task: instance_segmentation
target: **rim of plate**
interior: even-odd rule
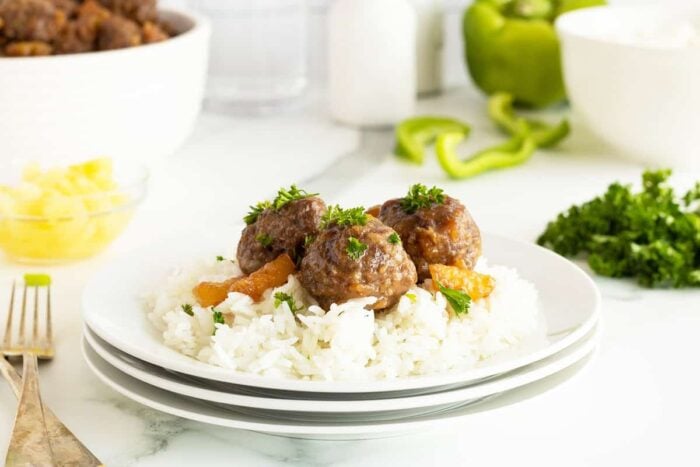
[[[90,369],[103,383],[122,395],[136,402],[153,409],[183,418],[213,425],[280,435],[315,436],[345,436],[396,433],[402,433],[426,427],[433,427],[438,423],[445,425],[457,422],[467,417],[478,416],[482,413],[495,410],[502,410],[515,402],[505,400],[496,403],[496,407],[488,407],[489,400],[465,406],[456,407],[450,410],[396,420],[384,421],[353,422],[343,425],[283,420],[276,422],[268,418],[258,419],[246,413],[238,413],[232,410],[218,411],[216,405],[209,405],[202,401],[175,394],[146,384],[121,372],[104,361],[96,361],[95,357],[99,358],[83,338],[81,345],[83,358]],[[587,357],[596,354],[597,345],[593,345],[589,352],[567,367],[549,377],[555,378]],[[519,391],[507,391],[495,400],[507,398],[507,394],[515,394]],[[536,393],[535,397],[546,393],[554,387],[549,387]],[[555,387],[570,380],[569,376],[564,382],[555,383]],[[532,383],[543,382],[546,378]]]
[[[361,400],[327,400],[274,398],[261,396],[252,396],[202,387],[180,380],[176,375],[168,374],[167,370],[157,369],[166,375],[159,375],[133,365],[114,354],[94,337],[87,326],[83,332],[84,344],[100,358],[120,372],[141,382],[180,396],[222,404],[274,411],[291,411],[313,413],[366,413],[419,409],[476,400],[521,387],[552,375],[574,364],[593,351],[599,342],[601,333],[601,325],[599,324],[584,337],[573,345],[552,356],[516,370],[496,379],[461,388],[456,388],[429,394],[381,399]]]
[[[116,333],[114,327],[106,326],[99,320],[100,310],[91,312],[89,305],[90,294],[108,273],[128,259],[123,258],[104,268],[91,279],[84,290],[81,304],[84,321],[97,336],[117,349],[140,360],[166,369],[201,378],[255,388],[277,389],[286,391],[344,393],[369,393],[401,391],[465,383],[508,372],[533,363],[555,354],[577,342],[591,330],[598,320],[601,304],[600,292],[592,278],[576,264],[557,254],[536,244],[485,232],[483,237],[494,242],[504,242],[517,245],[521,248],[532,249],[567,267],[582,282],[578,285],[587,287],[593,304],[588,317],[563,337],[542,348],[504,361],[463,371],[421,376],[413,376],[388,380],[334,381],[322,380],[306,380],[265,376],[233,370],[204,363],[168,347],[159,339],[159,347],[170,352],[172,357],[149,352]],[[146,318],[146,311],[141,309],[144,325],[151,326],[152,335],[156,329]],[[138,251],[128,255],[142,259]],[[146,252],[153,250],[151,246],[142,250]],[[164,270],[162,274],[167,275],[168,270]],[[508,264],[498,263],[511,268]]]

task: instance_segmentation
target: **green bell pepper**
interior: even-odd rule
[[[479,152],[466,160],[461,160],[457,154],[456,149],[460,142],[467,136],[463,133],[455,132],[448,132],[438,136],[436,143],[436,151],[439,163],[448,175],[452,178],[458,179],[471,177],[487,171],[506,168],[524,163],[533,155],[538,147],[531,136],[526,133],[520,134],[515,136],[505,143]]]
[[[396,154],[410,161],[418,164],[422,164],[424,160],[425,147],[433,143],[440,134],[447,132],[459,132],[467,134],[471,131],[470,127],[466,124],[455,119],[444,117],[422,116],[405,120],[398,125],[396,129],[396,137],[397,141],[395,151]]]
[[[476,85],[487,94],[506,92],[513,95],[517,104],[538,107],[546,106],[563,100],[566,96],[562,77],[559,42],[552,23],[560,14],[575,9],[606,4],[605,0],[476,0],[465,12],[463,23],[466,60],[470,74]]]
[[[513,96],[506,93],[496,93],[489,98],[488,105],[488,114],[495,124],[504,131],[512,136],[521,135],[528,133],[539,147],[545,148],[549,148],[556,145],[570,133],[570,126],[567,119],[563,119],[558,125],[550,125],[539,120],[525,118],[516,115],[513,108]]]

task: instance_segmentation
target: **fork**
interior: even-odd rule
[[[19,401],[17,415],[6,459],[6,465],[65,465],[96,466],[103,465],[70,431],[48,408],[44,408],[40,396],[38,378],[38,365],[37,358],[53,359],[54,351],[52,332],[50,286],[46,285],[46,315],[44,331],[40,336],[39,299],[39,286],[34,286],[34,295],[33,318],[31,340],[26,337],[27,284],[24,285],[20,318],[18,344],[13,346],[13,320],[16,285],[13,281],[4,339],[0,352],[0,372],[6,377]],[[23,380],[4,356],[23,356]]]

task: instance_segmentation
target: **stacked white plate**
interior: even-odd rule
[[[165,346],[156,330],[147,320],[143,302],[144,284],[153,284],[155,278],[163,278],[190,254],[194,257],[218,251],[208,242],[177,242],[177,248],[167,241],[154,248],[129,255],[98,274],[86,289],[83,301],[85,323],[83,350],[88,365],[103,382],[125,396],[149,407],[185,418],[217,425],[296,437],[344,439],[378,437],[454,422],[479,412],[501,408],[545,391],[572,376],[588,359],[598,343],[599,292],[589,277],[574,264],[538,246],[486,234],[484,255],[493,263],[517,268],[521,276],[535,284],[539,292],[540,306],[547,325],[547,341],[524,346],[469,370],[437,375],[377,381],[312,381],[265,377],[233,371],[199,362]]]

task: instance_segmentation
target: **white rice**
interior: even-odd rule
[[[225,302],[216,307],[231,325],[217,323],[215,334],[211,310],[197,306],[191,289],[202,280],[221,280],[241,273],[231,261],[203,263],[174,273],[153,298],[148,316],[162,334],[163,342],[177,351],[205,362],[238,371],[280,377],[321,380],[353,380],[386,379],[416,375],[423,375],[470,369],[507,351],[511,352],[526,341],[541,338],[543,331],[536,288],[520,277],[514,269],[489,265],[482,259],[476,269],[495,278],[495,289],[488,298],[473,302],[467,315],[457,316],[448,310],[445,298],[416,286],[403,296],[395,307],[385,312],[375,312],[366,308],[374,302],[374,298],[355,299],[340,305],[332,305],[327,312],[321,309],[293,275],[282,287],[267,291],[259,304],[241,293],[231,293]],[[297,305],[303,306],[296,319],[286,303],[274,307],[275,292],[285,292],[293,296]],[[181,304],[193,304],[194,317],[183,312]]]

